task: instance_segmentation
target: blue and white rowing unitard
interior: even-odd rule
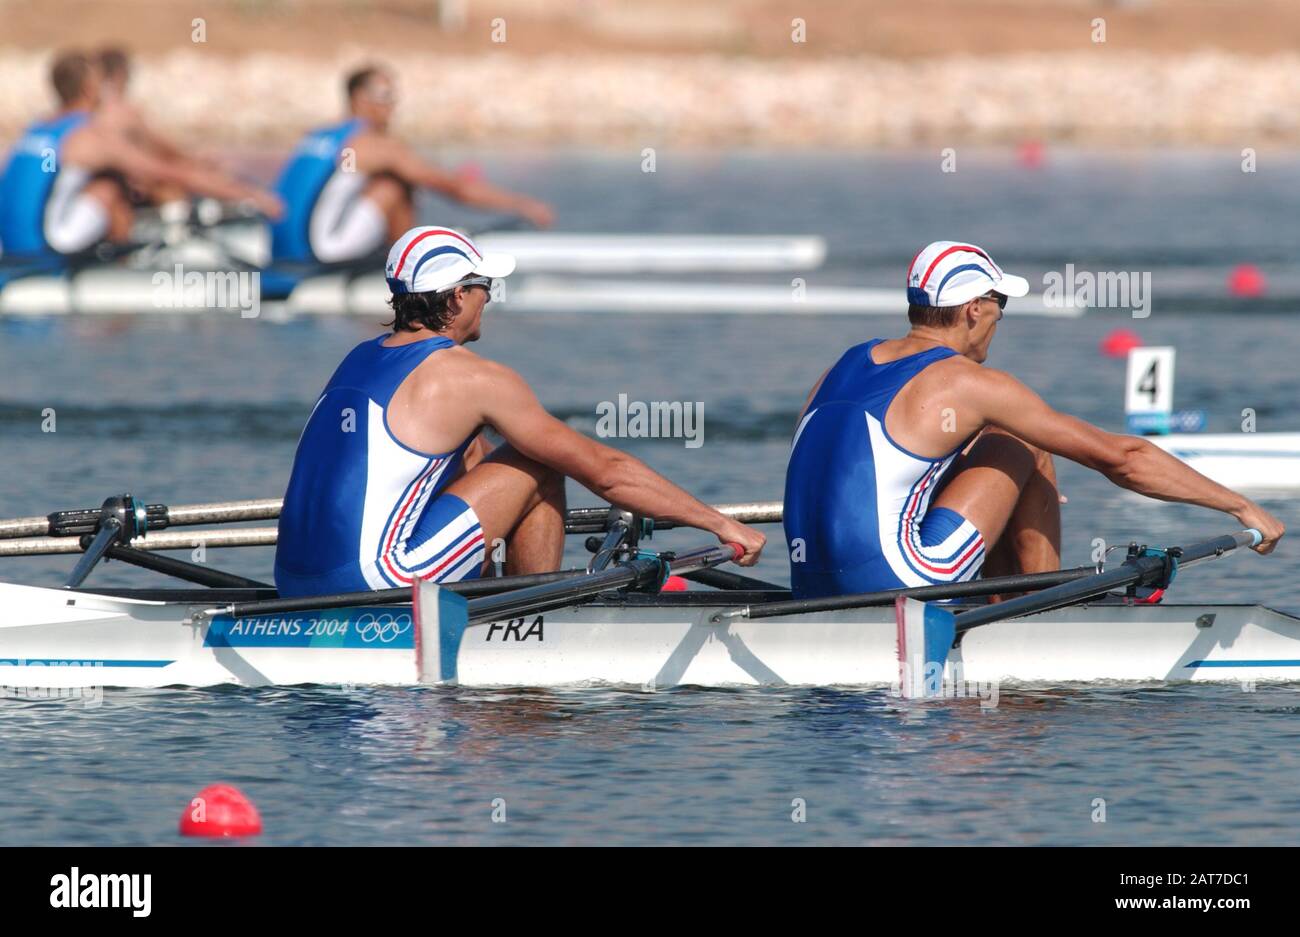
[[[401,382],[430,355],[455,343],[441,336],[396,347],[386,347],[383,336],[358,346],[342,361],[316,404],[299,441],[280,519],[274,578],[282,596],[300,596],[409,586],[417,579],[448,582],[477,577],[485,557],[484,535],[475,512],[461,498],[440,493],[459,472],[463,453],[472,436],[450,453],[432,454],[415,451],[397,440],[387,426],[387,408]]]
[[[947,348],[933,349],[883,364],[875,364],[870,354],[880,339],[849,349],[825,377],[796,432],[787,472],[784,500],[784,526],[791,553],[791,584],[795,597],[817,597],[966,580],[976,577],[984,559],[984,542],[975,526],[950,509],[929,507],[930,501],[963,446],[938,459],[916,455],[893,441],[885,427],[886,411],[904,385],[927,366],[957,353]]]
[[[31,257],[54,256],[56,251],[47,238],[47,210],[58,179],[64,175],[62,149],[67,136],[85,124],[91,115],[85,111],[72,111],[52,119],[37,121],[29,126],[15,144],[5,168],[0,176],[0,248],[6,255]]]
[[[341,153],[351,140],[367,126],[361,119],[352,119],[341,123],[316,129],[304,135],[280,173],[274,189],[284,203],[284,215],[272,225],[272,256],[275,261],[308,262],[332,262],[344,258],[321,255],[317,241],[324,235],[336,234],[351,209],[357,208],[358,194],[365,184],[367,176],[354,172],[345,172],[338,166]],[[326,192],[334,188],[347,189],[346,193],[327,200],[338,209],[324,226],[323,233],[318,209]]]

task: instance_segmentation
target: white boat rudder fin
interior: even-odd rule
[[[458,680],[458,657],[463,636],[468,624],[468,604],[465,598],[428,581],[417,581],[414,590],[413,603],[415,626],[415,656],[419,682],[431,684],[455,684]]]
[[[943,684],[947,659],[955,639],[955,616],[947,610],[909,598],[900,597],[895,600],[900,695],[904,698],[935,698],[943,695]]]

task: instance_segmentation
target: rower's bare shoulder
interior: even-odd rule
[[[951,389],[958,390],[964,387],[972,386],[972,382],[979,380],[980,374],[984,369],[979,365],[960,355],[955,355],[933,363],[922,371],[921,376],[929,383]]]
[[[92,120],[68,134],[64,144],[64,158],[67,163],[94,169],[102,165],[113,165],[120,155],[119,136],[110,127]]]
[[[459,345],[440,353],[445,356],[438,364],[438,372],[466,386],[471,386],[479,393],[526,388],[526,384],[518,372],[506,365],[479,355],[464,346]]]
[[[388,134],[366,129],[352,138],[350,145],[356,154],[360,169],[372,172],[391,170],[409,156],[410,150],[402,141]]]
[[[939,363],[930,370],[955,392],[974,392],[978,391],[995,392],[1009,389],[1014,386],[1019,386],[1020,382],[1007,372],[986,366],[962,356],[953,356]]]
[[[116,100],[110,103],[103,104],[95,116],[93,123],[99,126],[108,128],[114,132],[124,132],[142,127],[145,123],[143,113],[129,101],[121,100]]]
[[[353,135],[340,155],[341,159],[349,155],[355,160],[355,169],[364,172],[375,172],[382,171],[386,158],[382,144],[382,137],[369,130],[364,130]]]

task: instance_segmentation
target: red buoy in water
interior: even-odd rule
[[[1263,296],[1266,290],[1266,280],[1259,268],[1252,264],[1244,263],[1235,267],[1229,276],[1227,285],[1230,295],[1239,298],[1257,298]]]
[[[1044,165],[1046,152],[1044,145],[1040,140],[1024,140],[1017,146],[1017,159],[1022,168],[1037,169]]]
[[[1117,328],[1108,333],[1102,340],[1099,346],[1101,353],[1109,357],[1126,357],[1131,350],[1142,345],[1141,337],[1131,330],[1123,328]]]
[[[179,831],[182,835],[210,837],[239,837],[254,836],[262,833],[262,823],[259,812],[250,800],[234,786],[226,784],[213,784],[205,788],[191,800],[180,820]]]
[[[674,575],[669,575],[661,587],[661,592],[682,592],[687,591],[688,585],[687,581],[682,577]]]

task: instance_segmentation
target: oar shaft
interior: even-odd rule
[[[197,547],[212,548],[276,545],[277,527],[253,527],[249,528],[156,531],[131,541],[131,546],[139,550],[157,551],[164,550],[189,550]],[[0,540],[0,557],[69,554],[81,554],[80,538],[66,537],[38,537],[11,541]]]
[[[900,588],[872,592],[811,599],[779,601],[750,606],[732,612],[720,613],[717,619],[736,618],[760,619],[846,609],[892,605],[899,596],[924,601],[979,597],[1007,592],[1017,592],[1042,589],[1078,580],[1095,574],[1095,567],[1078,567],[1070,569],[929,586]]]
[[[660,574],[661,564],[657,559],[638,559],[564,582],[537,586],[470,600],[468,611],[470,624],[500,621],[571,604],[577,600],[604,592],[651,582]]]
[[[719,512],[741,523],[750,524],[781,523],[783,516],[783,506],[781,501],[764,501],[721,504],[713,505]],[[606,531],[610,510],[609,506],[570,509],[566,514],[566,534],[600,533]],[[675,529],[678,525],[672,521],[656,520],[654,526],[656,530]]]
[[[1181,551],[1178,560],[1180,566],[1187,566],[1200,561],[1217,557],[1226,552],[1239,548],[1257,546],[1262,540],[1262,534],[1253,528],[1220,536],[1186,548]]]
[[[44,516],[17,518],[0,521],[0,539],[14,539],[32,537],[42,537],[49,533],[50,525],[49,519]]]
[[[468,609],[469,624],[480,624],[533,614],[572,604],[578,600],[604,592],[654,584],[668,573],[683,574],[713,567],[736,559],[741,555],[739,546],[720,545],[703,548],[677,555],[670,559],[655,557],[631,560],[603,570],[560,582],[471,600]]]
[[[185,505],[168,507],[168,521],[170,526],[188,526],[210,523],[226,523],[261,520],[273,520],[278,518],[282,505],[282,499],[254,499],[248,500]]]
[[[282,503],[281,499],[254,499],[248,500],[172,506],[150,505],[162,515],[151,520],[150,529],[183,526],[191,526],[209,523],[229,523],[262,520],[273,520],[279,517]],[[12,519],[0,521],[0,540],[50,536],[55,535],[58,526],[53,519],[63,514],[65,523],[68,515],[85,514],[84,529],[65,530],[59,535],[70,538],[91,532],[100,515],[100,508],[75,511],[56,512],[52,515]],[[80,548],[74,548],[71,552],[78,552]]]
[[[178,505],[150,505],[150,510],[162,515],[150,521],[150,529],[208,524],[218,524],[278,519],[282,505],[282,499],[252,499],[246,500]],[[51,519],[58,515],[84,515],[84,528],[73,531],[64,530],[60,535],[69,538],[92,532],[100,513],[100,508],[60,512],[50,515],[0,520],[0,541],[53,536],[58,532]],[[746,524],[780,523],[782,519],[782,503],[778,501],[720,504],[715,506],[720,513]],[[605,506],[570,509],[566,515],[566,534],[602,533],[607,529],[610,507]],[[678,525],[669,521],[655,521],[657,529],[672,529]],[[78,546],[40,552],[80,552]]]
[[[411,587],[351,592],[292,598],[281,598],[235,603],[215,611],[238,617],[331,609],[353,606],[365,606],[410,603],[412,596]],[[552,572],[467,580],[447,584],[444,588],[464,596],[479,596],[582,577],[586,572],[581,569],[569,569]]]
[[[1038,613],[1080,603],[1123,587],[1148,584],[1166,571],[1168,560],[1162,556],[1138,556],[1113,569],[1029,595],[960,613],[956,617],[956,629],[959,633],[981,625],[1018,616]],[[1234,549],[1260,543],[1261,536],[1258,531],[1247,530],[1212,538],[1179,550],[1176,560],[1181,565],[1219,556]]]

